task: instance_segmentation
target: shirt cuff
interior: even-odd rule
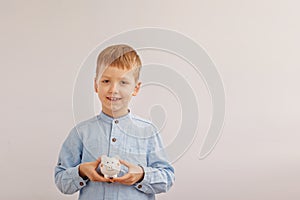
[[[79,176],[79,164],[78,166],[71,168],[70,167],[70,172],[72,179],[73,177],[73,182],[78,189],[80,189],[86,186],[86,182],[87,183],[89,179],[83,179],[83,178]]]
[[[151,187],[150,186],[150,176],[149,176],[151,172],[151,168],[147,167],[141,166],[142,167],[144,171],[144,175],[143,179],[139,182],[134,184],[134,187],[138,190],[145,193],[151,193],[152,191]]]

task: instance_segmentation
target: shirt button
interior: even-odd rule
[[[79,185],[82,186],[85,184],[82,182],[80,182]]]
[[[115,120],[115,123],[118,124],[120,122],[117,120]]]
[[[138,188],[141,189],[142,187],[142,185],[138,185]]]
[[[112,142],[116,142],[116,138],[112,138]]]

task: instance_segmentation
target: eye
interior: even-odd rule
[[[127,84],[127,82],[125,81],[121,81],[122,86],[123,85]]]
[[[109,80],[103,80],[100,82],[105,83],[109,83]]]

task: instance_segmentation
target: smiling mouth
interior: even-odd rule
[[[121,98],[113,97],[105,97],[110,101],[114,102],[120,100],[121,100]]]

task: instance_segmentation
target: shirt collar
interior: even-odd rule
[[[116,120],[120,122],[128,119],[131,118],[131,113],[129,109],[128,108],[128,113],[122,116],[115,118],[112,117],[106,114],[102,111],[100,113],[97,117],[97,118],[106,121],[104,122],[112,123],[112,121],[116,121]]]

